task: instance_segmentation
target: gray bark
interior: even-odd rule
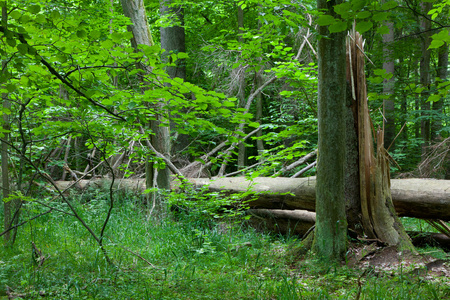
[[[240,107],[245,107],[245,68],[242,66],[240,66],[237,76],[239,76],[238,83],[238,93],[237,97],[239,100]],[[243,9],[238,5],[237,12],[238,36],[238,42],[243,43],[244,41],[242,35],[243,33],[241,29],[244,25],[244,16]],[[245,143],[238,144],[238,162],[237,160],[238,169],[241,169],[245,167],[246,153]]]
[[[295,209],[315,211],[316,203],[316,177],[298,178],[285,178],[279,177],[275,178],[257,177],[251,181],[244,178],[246,177],[238,177],[234,178],[221,178],[212,180],[204,178],[188,178],[198,188],[208,185],[210,191],[228,191],[231,193],[236,193],[247,191],[250,187],[258,196],[248,204],[252,208],[279,209],[284,209],[291,210]],[[450,180],[418,179],[393,179],[391,182],[391,190],[392,200],[396,211],[399,216],[403,216],[428,219],[441,219],[450,222]]]
[[[125,17],[129,17],[132,23],[127,29],[133,33],[133,38],[131,42],[136,51],[139,51],[138,45],[144,44],[142,45],[152,46],[153,42],[150,30],[148,24],[143,0],[122,0],[121,2]],[[156,116],[157,119],[151,122],[150,126],[153,132],[151,139],[151,141],[156,150],[167,157],[170,155],[170,141],[169,130],[167,126],[161,126],[164,121],[164,117],[165,113],[163,108],[164,104],[161,100],[156,106],[156,110],[158,113]],[[146,167],[147,179],[148,188],[153,187],[154,183],[154,175],[157,175],[157,184],[159,188],[169,190],[170,188],[170,173],[167,167],[156,172],[153,163],[148,163]],[[139,67],[147,73],[151,72],[151,67],[143,63]]]
[[[250,181],[243,177],[231,177],[214,179],[202,178],[187,178],[198,189],[208,186],[208,190],[212,192],[223,191],[231,194],[244,192],[250,189],[256,193],[249,204],[252,209],[268,209],[301,210],[315,211],[316,193],[316,177],[296,178],[289,178],[279,177],[275,178],[263,177],[257,177]],[[396,212],[401,216],[428,219],[439,219],[450,222],[450,180],[418,179],[391,179],[391,193]],[[117,181],[118,187],[139,190],[145,190],[145,180],[122,179]],[[96,180],[80,180],[76,187],[83,189],[94,186],[100,187],[108,183],[103,179]],[[64,190],[74,183],[69,181],[57,181],[56,184],[59,189]],[[176,188],[176,182],[173,187]]]
[[[171,56],[172,53],[177,54],[181,52],[186,52],[184,20],[184,10],[182,6],[178,5],[173,5],[173,0],[160,0],[160,13],[162,17],[167,17],[171,23],[170,26],[164,27],[160,27],[161,49],[163,49],[162,58],[164,63],[172,64],[173,62]],[[167,66],[166,71],[170,78],[180,78],[184,80],[186,79],[186,72],[185,59],[180,59],[175,62],[175,66]],[[189,135],[185,134],[175,134],[172,150],[174,154],[179,156],[188,146],[190,141],[189,139]],[[171,128],[175,128],[178,124],[171,122]]]
[[[176,5],[174,6],[172,0],[160,0],[160,12],[161,16],[168,16],[169,20],[173,23],[172,26],[164,27],[160,27],[161,48],[166,51],[162,54],[162,58],[165,63],[171,63],[170,54],[173,53],[185,52],[185,40],[184,17],[184,11],[182,6]],[[185,79],[186,77],[185,59],[175,61],[177,66],[169,66],[166,68],[168,75],[172,78],[176,78],[174,77]]]
[[[263,112],[262,93],[260,92],[256,98],[256,113],[255,117],[257,122],[261,123]],[[262,66],[260,71],[256,73],[255,83],[257,88],[261,86],[263,82],[262,73],[263,69]],[[264,149],[264,144],[263,140],[259,139],[256,140],[258,154],[260,155],[263,153]],[[262,129],[256,133],[257,138],[262,136]]]
[[[317,169],[316,204],[316,227],[314,239],[314,249],[320,257],[328,259],[341,259],[345,253],[347,248],[346,242],[347,226],[344,190],[345,146],[345,110],[346,88],[346,67],[345,32],[329,33],[328,28],[323,26],[319,26],[319,33],[322,37],[318,44],[318,130],[319,134],[318,147],[319,151]],[[317,0],[318,10],[324,9],[327,14],[337,17],[333,7],[343,2],[340,0]]]

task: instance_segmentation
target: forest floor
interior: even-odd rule
[[[147,219],[141,198],[131,194],[123,194],[116,202],[105,237],[105,245],[113,265],[107,263],[103,254],[89,234],[74,217],[55,212],[38,218],[19,228],[16,244],[11,248],[3,248],[0,252],[0,299],[409,299],[450,299],[450,271],[449,253],[439,248],[419,248],[420,256],[407,255],[389,247],[380,247],[375,244],[351,243],[346,263],[334,264],[321,262],[311,254],[300,257],[291,254],[290,249],[299,243],[299,237],[292,235],[277,235],[260,232],[248,227],[239,218],[213,220],[200,211],[184,216]],[[94,191],[82,196],[76,196],[71,200],[82,216],[95,232],[99,232],[108,207],[107,192]],[[404,223],[408,230],[431,231],[428,225],[418,220],[405,218]],[[23,217],[30,217],[40,212],[40,207],[31,202]],[[67,208],[61,203],[61,209]]]

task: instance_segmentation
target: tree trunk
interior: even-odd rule
[[[384,139],[387,147],[390,147],[393,142],[396,135],[395,112],[394,97],[394,86],[395,82],[394,71],[394,60],[392,48],[392,44],[394,41],[394,25],[392,21],[385,24],[389,29],[389,33],[383,35],[383,51],[384,55],[383,60],[383,68],[388,73],[393,75],[390,79],[385,79],[383,83],[383,90],[384,98],[383,102],[384,120]]]
[[[9,159],[8,154],[8,148],[10,124],[9,114],[6,113],[7,110],[10,110],[11,106],[7,93],[2,93],[2,104],[3,108],[2,127],[4,136],[2,137],[1,150],[1,166],[2,188],[2,198],[5,199],[9,196],[10,192],[9,172],[8,163]],[[7,202],[3,202],[4,210],[4,228],[5,230],[9,229],[12,223],[12,207],[13,209],[12,201]],[[6,31],[7,25],[7,6],[5,2],[2,8],[2,25]],[[11,236],[10,231],[4,235],[4,241],[6,245],[10,245],[11,241]],[[7,61],[3,60],[2,63],[2,73],[6,75],[7,69]]]
[[[9,115],[3,112],[2,124],[2,128],[4,132],[4,136],[2,138],[1,157],[1,161],[2,193],[2,198],[5,199],[9,196],[10,192],[9,172],[8,163],[9,159],[8,154],[8,149],[9,133],[6,132],[10,130],[10,124]],[[3,202],[4,210],[4,229],[6,230],[10,228],[12,221],[12,201],[7,202]],[[3,110],[9,110],[11,106],[6,93],[2,93]],[[9,232],[4,235],[4,241],[6,245],[10,244],[11,236]],[[2,63],[2,70],[6,71],[6,63],[4,60]],[[6,7],[2,7],[2,11],[5,10],[6,12]]]
[[[142,45],[152,46],[153,42],[151,33],[148,24],[143,0],[122,0],[121,2],[125,17],[129,17],[132,23],[133,24],[128,26],[128,30],[133,33],[132,45],[137,52],[138,50],[138,45],[144,44]],[[167,126],[161,126],[164,121],[164,104],[162,99],[156,106],[157,115],[155,120],[151,122],[150,126],[152,130],[153,134],[151,138],[151,142],[156,150],[167,157],[170,155],[170,141],[169,130]],[[161,169],[157,170],[152,162],[147,162],[146,170],[147,188],[153,188],[155,182],[154,178],[156,175],[157,179],[156,181],[158,188],[168,190],[170,189],[170,173],[168,168]],[[145,61],[138,66],[147,73],[151,72],[151,67],[145,64]]]
[[[316,227],[313,247],[316,253],[325,259],[337,260],[343,258],[347,248],[347,226],[344,190],[345,144],[345,110],[346,88],[346,67],[345,32],[329,33],[327,26],[319,26],[319,33],[321,37],[318,44],[318,130],[319,134],[318,145],[319,151],[317,169],[316,204]],[[342,0],[317,0],[318,10],[324,9],[326,14],[338,17],[334,11],[334,6],[340,4]]]
[[[443,110],[444,98],[440,98],[440,99],[432,104],[432,108],[434,112],[434,119],[431,125],[431,138],[434,140],[438,140],[440,136],[439,132],[442,128],[442,118]],[[440,80],[438,85],[447,81],[448,69],[449,46],[447,43],[439,48],[438,53],[438,66],[437,75]]]
[[[161,48],[165,50],[162,56],[163,63],[171,63],[170,53],[175,53],[175,54],[186,51],[185,46],[184,12],[184,11],[181,5],[173,5],[173,0],[160,0],[160,13],[162,17],[168,17],[171,23],[171,26],[163,27],[160,28]],[[185,59],[176,60],[176,66],[169,66],[165,69],[171,78],[176,78],[174,77],[185,79],[186,77]]]
[[[421,36],[422,57],[420,63],[420,83],[424,89],[421,95],[421,125],[422,149],[422,155],[426,154],[426,150],[429,145],[430,139],[430,102],[427,101],[429,96],[430,90],[431,79],[430,74],[430,68],[431,50],[427,48],[430,46],[431,40],[430,35],[431,37],[431,19],[427,17],[428,18],[422,18],[421,25],[421,29],[423,32]],[[422,5],[423,14],[427,15],[433,4],[428,2],[424,2],[420,5]]]
[[[166,27],[160,27],[161,50],[163,48],[162,61],[167,64],[173,63],[171,57],[172,53],[177,54],[181,52],[186,52],[184,20],[184,11],[182,5],[173,5],[174,0],[160,0],[160,13],[161,17],[167,17],[171,24]],[[166,71],[170,78],[180,78],[184,80],[186,79],[186,70],[185,59],[180,59],[175,62],[176,66],[167,66]],[[173,146],[171,150],[174,154],[178,155],[188,147],[189,143],[189,135],[185,134],[176,134],[174,140]],[[178,125],[172,122],[170,128],[174,128]]]
[[[245,66],[241,65],[237,74],[238,78],[238,93],[237,97],[239,100],[239,104],[241,108],[245,106]],[[244,26],[244,15],[242,7],[238,4],[237,13],[238,37],[238,41],[241,43],[245,43],[242,36],[243,32],[241,28],[245,27]],[[245,143],[240,143],[238,146],[238,162],[237,160],[238,169],[241,169],[245,167],[246,151]]]
[[[256,194],[249,203],[250,208],[279,209],[293,210],[295,209],[315,211],[316,203],[316,177],[296,178],[287,178],[279,177],[275,178],[263,177],[258,177],[248,181],[245,177],[237,177],[233,178],[220,178],[212,180],[205,178],[188,178],[197,188],[208,186],[209,191],[213,192],[222,191],[229,191],[229,193],[238,193],[246,191],[251,188]],[[450,222],[450,180],[418,179],[395,179],[391,181],[391,192],[393,204],[398,215],[403,216],[427,219],[441,219]]]
[[[372,124],[369,113],[367,95],[365,72],[365,60],[363,39],[359,33],[353,32],[352,37],[349,41],[348,47],[351,54],[351,74],[353,74],[351,82],[354,88],[358,107],[358,129],[360,194],[362,218],[362,222],[365,234],[370,238],[376,238],[392,246],[397,246],[401,249],[416,252],[398,217],[393,206],[390,187],[390,171],[388,159],[388,155],[384,147],[384,134],[382,130],[378,130],[376,138],[376,152],[375,152],[372,134]]]
[[[255,117],[257,122],[261,124],[263,113],[262,93],[260,92],[256,98],[256,113]],[[256,85],[256,89],[260,87],[263,83],[262,73],[264,68],[261,65],[261,70],[256,73],[255,83]],[[258,155],[262,155],[264,151],[264,143],[262,139],[258,139],[256,140]],[[262,129],[261,129],[256,133],[256,137],[261,137],[262,135]],[[262,156],[261,159],[262,161]]]
[[[353,230],[361,234],[362,234],[363,228],[361,221],[360,188],[359,181],[359,159],[358,142],[357,127],[356,102],[353,98],[351,89],[353,88],[347,83],[346,112],[346,149],[345,172],[345,189],[346,211],[348,226]],[[349,71],[350,67],[349,65],[346,70]],[[347,74],[347,78],[349,78],[349,74]]]

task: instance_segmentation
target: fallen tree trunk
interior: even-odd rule
[[[290,210],[268,209],[250,209],[246,212],[252,217],[249,220],[249,225],[257,229],[268,230],[276,233],[287,234],[293,234],[301,236],[304,236],[315,223],[315,214],[316,213],[302,210]],[[422,247],[429,246],[440,247],[447,251],[450,249],[450,238],[446,235],[441,233],[417,232],[409,231],[408,234],[411,238],[414,245]]]
[[[227,191],[232,194],[248,190],[250,188],[258,195],[249,204],[252,209],[269,209],[302,210],[315,211],[315,177],[299,178],[278,178],[258,177],[250,181],[243,177],[235,177],[231,178],[221,178],[212,180],[205,178],[188,178],[197,187],[209,186],[209,191]],[[396,211],[400,216],[404,216],[427,219],[438,219],[450,222],[450,180],[418,179],[391,179],[391,193]],[[137,180],[125,179],[117,181],[118,186],[130,189],[145,190],[144,180]],[[77,187],[85,188],[90,185],[98,186],[106,183],[107,179],[102,179],[97,181],[82,180],[77,183]],[[65,181],[58,181],[57,184],[62,191],[72,183]]]
[[[264,177],[254,178],[252,182],[243,177],[236,177],[234,178],[221,178],[213,180],[201,178],[188,180],[198,187],[208,185],[210,191],[229,191],[229,193],[235,193],[244,191],[251,187],[254,192],[258,193],[256,199],[249,203],[251,208],[278,209],[285,209],[292,210],[296,209],[314,211],[315,209],[315,177],[301,178],[268,178]],[[391,192],[394,205],[399,216],[415,217],[416,218],[450,220],[450,180],[421,179],[391,179]]]
[[[293,234],[302,236],[315,224],[316,214],[313,212],[302,210],[291,210],[269,209],[250,209],[245,212],[252,217],[249,220],[249,225],[256,229],[267,230],[277,233],[286,234]]]

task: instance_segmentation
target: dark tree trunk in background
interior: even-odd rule
[[[347,232],[346,209],[344,192],[345,143],[345,118],[346,82],[346,59],[345,40],[346,32],[329,33],[327,26],[319,26],[319,33],[322,37],[318,44],[318,130],[319,134],[318,145],[319,152],[318,154],[316,196],[316,227],[313,248],[320,257],[330,260],[338,260],[344,257],[347,247]],[[337,17],[333,9],[335,5],[342,3],[342,0],[317,0],[318,10],[324,10],[328,14]]]
[[[160,0],[160,13],[162,17],[167,17],[170,22],[170,26],[164,27],[160,27],[161,49],[163,49],[162,57],[163,63],[172,63],[171,54],[177,54],[181,52],[186,52],[184,20],[184,10],[182,6],[178,5],[173,5],[173,0]],[[186,70],[185,59],[180,59],[175,62],[175,66],[167,66],[166,71],[171,78],[180,78],[184,80],[186,79]],[[172,146],[172,153],[180,158],[180,153],[188,147],[190,141],[189,139],[189,135],[185,134],[176,134],[174,138],[174,142]],[[178,124],[171,123],[171,128],[175,129]]]
[[[395,107],[393,95],[394,95],[394,91],[395,77],[393,76],[389,79],[385,79],[383,83],[383,90],[384,98],[383,102],[384,110],[384,115],[385,119],[384,124],[384,133],[385,145],[387,149],[393,142],[396,135],[395,112]],[[394,26],[393,22],[386,22],[385,26],[386,25],[389,29],[389,33],[384,35],[383,36],[383,51],[384,55],[383,62],[383,68],[390,74],[394,75],[394,60],[392,48],[392,44],[394,40]]]
[[[8,146],[9,134],[5,132],[1,143],[1,163],[2,193],[2,198],[4,199],[8,197],[10,193],[9,171],[8,164],[9,159],[8,150]],[[3,202],[4,226],[5,230],[9,229],[11,224],[12,218],[12,201],[7,202]],[[2,129],[5,131],[10,131],[10,126],[9,115],[3,113],[2,122]],[[3,109],[10,109],[10,103],[8,99],[8,95],[6,93],[2,93],[2,101]],[[6,245],[10,244],[11,236],[10,232],[7,232],[4,236],[4,241]],[[6,68],[6,63],[2,61],[2,68],[5,72]],[[1,9],[6,11],[6,6]]]
[[[245,68],[241,65],[239,68],[239,72],[237,73],[238,77],[238,93],[237,97],[239,100],[240,107],[245,107]],[[244,41],[242,35],[243,31],[240,29],[244,27],[244,13],[242,7],[238,5],[237,12],[238,38],[238,42],[243,43]],[[246,150],[245,143],[241,143],[238,147],[238,162],[237,160],[238,169],[241,169],[245,167],[246,154]]]
[[[8,114],[4,113],[2,117],[2,128],[5,133],[1,140],[1,158],[2,198],[4,199],[8,197],[10,193],[9,171],[8,162],[9,161],[8,150],[9,134],[4,131],[10,131],[10,120]],[[12,201],[7,202],[3,202],[4,226],[5,230],[9,229],[12,223],[12,212],[13,208]],[[11,108],[11,104],[8,98],[8,93],[2,93],[2,103],[3,109],[8,110]],[[7,7],[6,2],[2,8],[2,24],[3,28],[7,28]],[[4,236],[4,241],[6,245],[11,245],[11,235],[8,231]],[[2,75],[7,72],[7,62],[2,60]]]
[[[359,155],[358,146],[357,123],[357,117],[356,113],[357,109],[356,102],[353,98],[350,84],[347,84],[346,111],[346,149],[345,172],[345,189],[346,211],[348,227],[361,234],[363,233],[363,227],[361,221],[360,188],[359,183]],[[347,66],[348,71],[351,66]]]
[[[422,116],[421,125],[421,135],[423,144],[422,145],[422,154],[425,154],[427,146],[429,146],[430,138],[430,102],[426,102],[430,94],[430,86],[431,82],[430,71],[430,64],[431,52],[428,48],[431,42],[431,30],[431,22],[430,18],[422,18],[421,23],[421,29],[423,32],[421,36],[422,57],[420,63],[420,82],[424,90],[421,96],[421,118]],[[432,6],[432,3],[424,2],[422,4],[422,14],[427,15]]]
[[[260,92],[256,98],[256,113],[255,117],[257,122],[261,124],[261,120],[263,115],[263,104],[262,93]],[[261,70],[257,72],[255,76],[256,76],[255,81],[256,89],[260,87],[263,83],[262,73],[264,69],[261,65]],[[264,143],[262,139],[257,139],[259,140],[256,140],[258,155],[262,154],[264,150]],[[260,130],[256,133],[256,137],[261,137],[262,135],[262,130]]]
[[[175,52],[175,54],[186,51],[185,44],[184,14],[183,8],[179,5],[173,5],[173,0],[161,0],[160,5],[160,13],[162,17],[167,16],[172,23],[171,26],[160,28],[161,42],[161,48],[165,50],[162,56],[163,62],[167,63],[171,62],[170,54]],[[185,79],[186,77],[186,68],[184,59],[176,60],[176,66],[169,66],[166,68],[167,72],[171,78],[176,78],[174,77]]]
[[[432,109],[434,112],[433,120],[431,124],[431,138],[434,140],[438,140],[440,137],[439,132],[442,128],[442,124],[441,115],[443,114],[443,110],[444,98],[440,98],[440,99],[432,104]],[[438,64],[437,77],[441,80],[437,83],[439,84],[447,81],[448,70],[449,44],[445,44],[439,48],[438,53]]]

